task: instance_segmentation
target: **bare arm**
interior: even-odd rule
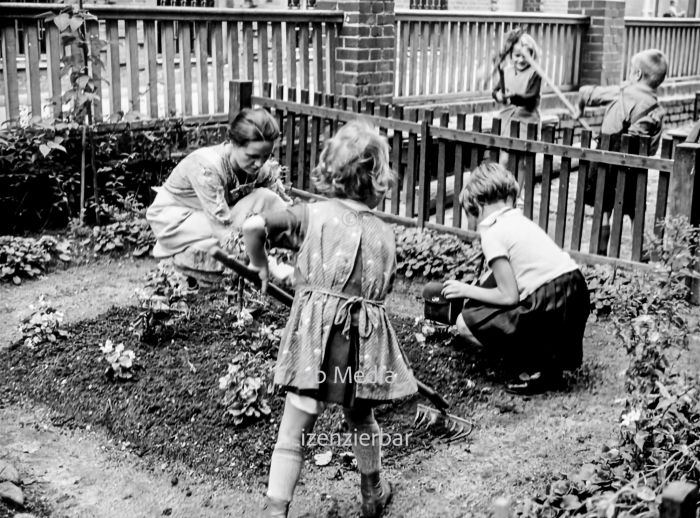
[[[256,215],[249,218],[243,223],[242,230],[245,247],[250,260],[249,266],[252,270],[257,271],[262,283],[261,291],[265,294],[267,287],[269,273],[268,269],[267,254],[265,247],[267,233],[265,220],[262,216]]]
[[[497,288],[483,288],[466,284],[455,280],[445,281],[442,293],[446,298],[469,298],[490,304],[502,306],[509,306],[517,304],[519,300],[519,293],[515,276],[509,261],[504,257],[500,257],[493,260],[490,266],[492,270],[497,284]]]

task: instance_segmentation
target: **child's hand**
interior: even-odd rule
[[[502,92],[500,91],[496,91],[494,94],[495,99],[499,102],[501,103],[505,102],[505,98]]]
[[[443,283],[443,289],[441,293],[444,297],[448,299],[457,298],[469,298],[469,290],[470,286],[462,282],[454,280],[448,280]]]

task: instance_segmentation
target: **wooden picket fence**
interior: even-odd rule
[[[468,131],[465,126],[466,117],[460,115],[453,126],[447,114],[436,116],[432,112],[407,110],[399,106],[360,104],[346,98],[317,94],[310,100],[308,91],[278,91],[273,99],[269,85],[264,96],[252,96],[252,84],[234,81],[231,86],[232,108],[250,105],[260,105],[272,111],[283,129],[282,143],[275,150],[278,159],[288,167],[291,180],[299,192],[314,195],[309,172],[316,163],[325,138],[334,133],[341,124],[361,116],[377,126],[390,142],[392,167],[399,173],[400,180],[378,210],[387,220],[450,232],[469,239],[475,236],[473,221],[465,220],[458,199],[466,172],[486,158],[497,160],[502,152],[507,152],[509,169],[516,172],[524,191],[523,211],[549,233],[558,245],[569,249],[579,260],[640,265],[645,253],[645,232],[652,231],[660,235],[664,228],[655,224],[667,215],[685,215],[697,219],[698,189],[693,190],[695,164],[700,160],[700,145],[678,144],[664,138],[660,158],[646,156],[650,141],[625,135],[617,147],[604,135],[599,149],[591,149],[593,139],[590,132],[583,132],[581,147],[572,146],[573,128],[565,128],[561,142],[555,142],[553,128],[547,129],[538,141],[536,125],[529,125],[521,139],[519,124],[513,124],[510,137],[501,136],[500,122],[496,119],[488,132],[483,132],[481,116],[475,116]],[[603,213],[602,189],[609,174],[615,177],[615,206],[608,249],[601,253]],[[592,175],[597,178],[595,207],[587,208],[584,203],[586,180]],[[633,192],[634,216],[631,225],[625,225],[621,209],[626,192]],[[536,164],[541,164],[541,176],[536,174]],[[560,164],[557,172],[554,167],[555,159]],[[653,175],[653,189],[648,183]]]
[[[589,17],[576,15],[555,15],[522,13],[502,14],[438,10],[406,10],[396,9],[396,37],[397,55],[394,93],[404,101],[441,100],[483,95],[493,89],[491,71],[494,59],[499,53],[507,33],[516,26],[522,27],[538,41],[542,51],[539,60],[547,74],[563,92],[578,86],[582,38],[589,23]]]
[[[683,80],[700,79],[700,18],[646,18],[626,17],[625,22],[625,30],[626,34],[623,70],[623,79],[626,79],[630,67],[631,57],[639,51],[650,48],[656,48],[664,52],[669,62],[669,68],[666,79],[672,81]]]
[[[234,79],[253,80],[257,93],[264,82],[316,91],[335,92],[335,49],[343,13],[323,10],[305,11],[126,6],[88,5],[84,7],[99,20],[87,23],[87,33],[94,55],[101,57],[105,67],[91,65],[91,76],[102,86],[93,107],[96,121],[108,120],[111,115],[132,112],[150,118],[227,113],[227,81]],[[65,5],[5,3],[0,6],[0,30],[3,101],[0,105],[0,121],[17,120],[21,115],[55,117],[61,114],[61,94],[69,88],[68,78],[61,75],[62,60],[72,52],[70,45],[63,47],[56,24],[45,20],[47,13],[57,13]],[[101,49],[100,40],[109,43]]]

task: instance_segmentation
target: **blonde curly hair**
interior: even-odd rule
[[[318,164],[311,173],[312,181],[318,192],[330,197],[347,198],[362,202],[382,197],[390,190],[396,180],[396,175],[389,165],[389,146],[386,138],[380,135],[374,126],[364,120],[356,120],[345,124],[325,145]]]

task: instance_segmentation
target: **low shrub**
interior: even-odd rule
[[[642,315],[660,315],[681,325],[682,310],[687,307],[688,286],[687,279],[698,274],[693,271],[697,260],[695,253],[700,239],[700,229],[689,224],[687,218],[667,218],[664,222],[664,238],[649,234],[647,241],[650,254],[653,259],[651,271],[636,270],[632,271],[608,266],[582,267],[590,290],[594,318],[605,317],[613,314],[618,319],[629,321]]]
[[[225,408],[225,413],[230,415],[233,419],[234,425],[238,426],[246,421],[252,421],[270,415],[271,411],[267,398],[272,392],[272,387],[268,374],[271,368],[271,362],[258,355],[247,352],[241,352],[229,363],[227,373],[219,379],[219,389],[225,392],[221,403]]]
[[[0,130],[0,234],[17,234],[27,231],[36,232],[46,228],[64,228],[80,213],[82,136],[73,124],[57,123],[14,127]],[[106,132],[95,124],[85,151],[87,159],[85,200],[92,200],[96,197],[93,187],[97,185],[97,204],[91,202],[86,209],[86,223],[96,223],[100,204],[106,203],[117,207],[129,193],[148,206],[155,196],[151,188],[162,184],[183,154],[197,148],[222,142],[225,134],[225,127],[219,125],[185,126],[182,120],[163,120],[149,130],[124,128],[118,131]],[[90,156],[94,150],[94,171]]]
[[[56,310],[42,295],[36,305],[30,305],[31,314],[22,319],[20,326],[20,330],[25,347],[35,347],[67,338],[69,335],[63,328],[63,313]]]
[[[132,255],[136,257],[143,257],[151,250],[156,241],[155,237],[148,223],[145,219],[138,219],[134,220],[116,222],[108,225],[93,227],[91,240],[93,252],[100,254],[105,254],[130,250]]]
[[[133,378],[136,367],[135,361],[136,357],[133,351],[125,348],[123,343],[120,343],[115,346],[111,339],[107,339],[104,344],[99,346],[102,354],[102,358],[108,365],[105,371],[105,375],[110,379],[123,380],[128,380]]]
[[[592,462],[582,465],[578,471],[570,475],[561,475],[551,481],[544,493],[520,503],[517,515],[538,518],[589,517],[623,517],[642,516],[650,518],[659,516],[660,494],[671,481],[681,480],[697,484],[700,480],[700,400],[696,380],[690,380],[672,371],[666,353],[672,348],[682,347],[686,332],[659,314],[641,316],[629,321],[616,323],[617,333],[630,357],[630,365],[626,372],[627,395],[619,423],[619,438],[616,445],[604,447],[601,452]]]
[[[51,236],[43,236],[39,239],[10,236],[0,236],[0,281],[11,281],[15,284],[20,285],[23,278],[33,278],[47,271],[50,266],[58,261],[67,262],[71,260],[70,243],[66,240],[60,240]]]
[[[186,298],[189,292],[185,276],[177,271],[172,264],[166,261],[161,261],[158,265],[157,269],[149,274],[145,288],[136,290],[136,295],[142,310],[131,325],[132,332],[141,340],[146,341],[156,338],[162,340],[174,334],[179,320],[189,317],[190,311]]]
[[[452,278],[469,282],[477,275],[481,256],[480,246],[477,242],[467,243],[455,236],[425,229],[395,225],[397,266],[397,273],[409,278],[418,277],[440,280],[447,278]]]

